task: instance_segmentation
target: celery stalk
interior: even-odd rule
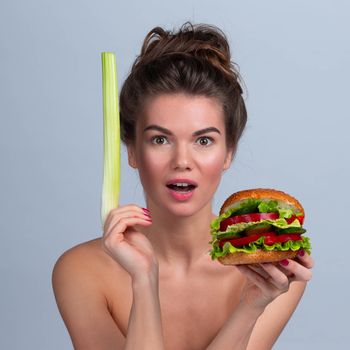
[[[103,180],[101,204],[101,214],[102,225],[103,227],[106,219],[111,209],[118,207],[120,188],[120,123],[119,116],[118,93],[117,79],[116,62],[115,54],[110,52],[102,52],[101,56],[102,62],[102,85],[103,101],[104,157]]]

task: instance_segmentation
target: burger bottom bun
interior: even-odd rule
[[[290,250],[286,251],[270,251],[258,250],[253,253],[247,253],[241,252],[231,253],[223,257],[218,257],[219,262],[224,265],[231,265],[252,264],[261,263],[276,262],[280,261],[284,259],[292,259],[296,257],[299,251],[294,251]]]

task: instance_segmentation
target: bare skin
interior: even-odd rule
[[[229,267],[225,267],[218,263],[213,262],[209,259],[205,259],[185,275],[178,274],[169,268],[161,268],[159,276],[160,302],[162,312],[163,330],[166,349],[205,349],[238,303],[244,279],[240,273]],[[89,261],[88,266],[83,268],[86,274],[91,274],[91,267],[95,272],[89,284],[98,284],[100,293],[105,297],[106,302],[100,304],[107,309],[123,336],[126,337],[130,310],[132,303],[132,282],[128,273],[117,265],[101,248],[100,238],[83,244],[68,252],[64,259],[76,261],[77,265],[83,261]],[[79,310],[75,311],[76,306],[69,304],[70,310],[67,310],[67,319],[77,314]],[[220,286],[220,288],[211,288],[211,286]]]
[[[210,238],[209,225],[214,216],[211,206],[212,197],[220,181],[222,172],[229,167],[232,159],[232,150],[226,150],[225,133],[222,111],[216,101],[208,98],[182,95],[163,95],[151,101],[148,105],[144,116],[137,126],[136,144],[128,147],[129,164],[139,170],[141,181],[145,190],[148,213],[136,205],[125,205],[111,211],[106,219],[103,237],[77,246],[63,254],[56,264],[53,275],[53,285],[58,306],[71,336],[75,349],[175,349],[193,350],[206,349],[270,349],[295,309],[303,293],[306,283],[311,277],[312,258],[306,254],[284,266],[277,264],[268,264],[242,267],[224,266],[210,259],[208,252]],[[165,184],[168,179],[186,178],[196,181],[198,185],[193,196],[188,200],[178,200],[170,195]],[[200,130],[208,127],[217,129],[199,134]],[[162,133],[153,126],[159,126],[167,132]]]

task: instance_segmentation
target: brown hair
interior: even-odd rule
[[[225,115],[226,137],[227,147],[235,150],[239,139],[244,129],[247,119],[247,114],[240,84],[240,77],[235,65],[232,61],[228,41],[224,33],[217,27],[206,24],[193,25],[188,21],[177,31],[170,32],[158,27],[153,28],[144,40],[140,55],[136,59],[129,74],[122,87],[120,95],[120,106],[121,138],[126,144],[135,142],[135,128],[137,120],[147,99],[160,94],[177,93],[184,93],[192,95],[200,95],[215,98],[221,103]]]

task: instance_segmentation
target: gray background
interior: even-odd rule
[[[0,349],[70,349],[70,340],[56,307],[51,288],[51,271],[54,263],[62,252],[80,242],[95,238],[101,234],[100,212],[103,148],[100,52],[116,51],[120,86],[140,49],[143,38],[150,29],[159,24],[171,30],[187,20],[215,24],[225,31],[230,41],[234,59],[238,63],[248,91],[246,101],[249,114],[249,122],[233,166],[226,174],[215,198],[214,206],[216,213],[221,203],[232,191],[252,187],[276,187],[295,195],[304,205],[307,215],[305,224],[313,243],[313,255],[316,261],[314,276],[299,307],[275,346],[276,350],[347,348],[349,311],[347,258],[350,230],[345,221],[349,214],[349,128],[348,89],[350,53],[348,17],[350,6],[346,1],[187,1],[168,2],[159,0],[138,1],[24,1],[13,0],[0,3],[0,114],[1,120],[0,143],[1,160],[0,185],[1,194],[0,221]],[[121,203],[144,203],[141,187],[137,180],[137,173],[127,167],[124,149],[123,156]]]

